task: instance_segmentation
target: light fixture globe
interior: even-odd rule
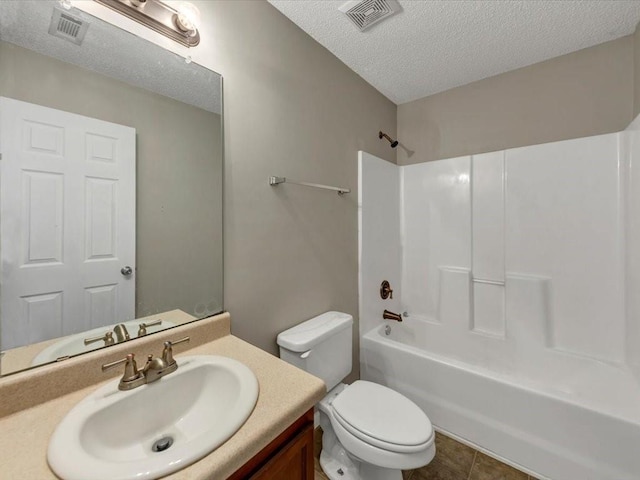
[[[191,36],[195,35],[200,18],[200,13],[197,7],[192,4],[185,2],[180,2],[178,3],[171,3],[172,7],[178,12],[174,16],[174,20],[176,27],[185,33]]]

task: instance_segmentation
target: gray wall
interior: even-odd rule
[[[220,191],[222,178],[221,143],[221,125],[220,116],[100,75],[5,42],[0,42],[0,95],[137,128],[137,140],[137,242],[136,317],[178,308],[192,314],[198,303],[202,303],[213,312],[221,310],[222,292],[222,234],[220,230],[222,211]]]
[[[456,88],[398,106],[398,138],[413,155],[400,148],[398,155],[398,164],[408,164],[587,136],[623,130],[633,119],[634,62],[634,40],[632,35]],[[637,102],[636,109],[640,108],[640,75],[636,78]]]
[[[634,99],[633,106],[634,104],[633,116],[635,119],[640,113],[640,22],[637,27],[633,36],[634,48],[634,56],[633,60],[634,68]]]
[[[232,333],[276,355],[276,333],[329,309],[351,313],[358,321],[357,151],[361,149],[395,162],[395,151],[376,137],[380,128],[395,136],[397,107],[266,2],[250,1],[210,2],[212,43],[218,46],[219,57],[214,59],[224,76],[225,166],[225,306],[232,314]],[[267,182],[269,175],[279,175],[301,180],[350,187],[353,193],[340,197],[336,193],[289,185],[270,187]],[[358,374],[357,323],[354,330],[354,376]]]

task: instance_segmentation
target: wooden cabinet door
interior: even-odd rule
[[[313,449],[314,445],[313,432],[313,424],[308,425],[291,440],[279,450],[277,454],[266,463],[260,470],[250,477],[251,480],[314,480],[314,466]]]

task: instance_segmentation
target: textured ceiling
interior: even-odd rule
[[[179,56],[116,27],[78,10],[70,12],[90,21],[90,25],[83,43],[79,46],[60,38],[49,35],[48,31],[53,8],[58,2],[54,0],[28,0],[14,1],[0,0],[0,39],[122,81],[215,113],[221,113],[221,102],[220,75],[194,63],[188,64]]]
[[[268,0],[273,5],[367,81],[395,103],[401,104],[475,81],[631,34],[640,20],[640,1],[594,0],[528,0],[524,1],[442,0],[419,1],[399,0],[403,11],[361,33],[338,8],[345,0]]]

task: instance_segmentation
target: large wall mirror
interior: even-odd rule
[[[65,10],[54,0],[0,1],[0,329],[1,371],[3,375],[132,339],[222,311],[222,76],[77,9]],[[71,15],[87,29],[83,39],[71,39],[64,15]]]

